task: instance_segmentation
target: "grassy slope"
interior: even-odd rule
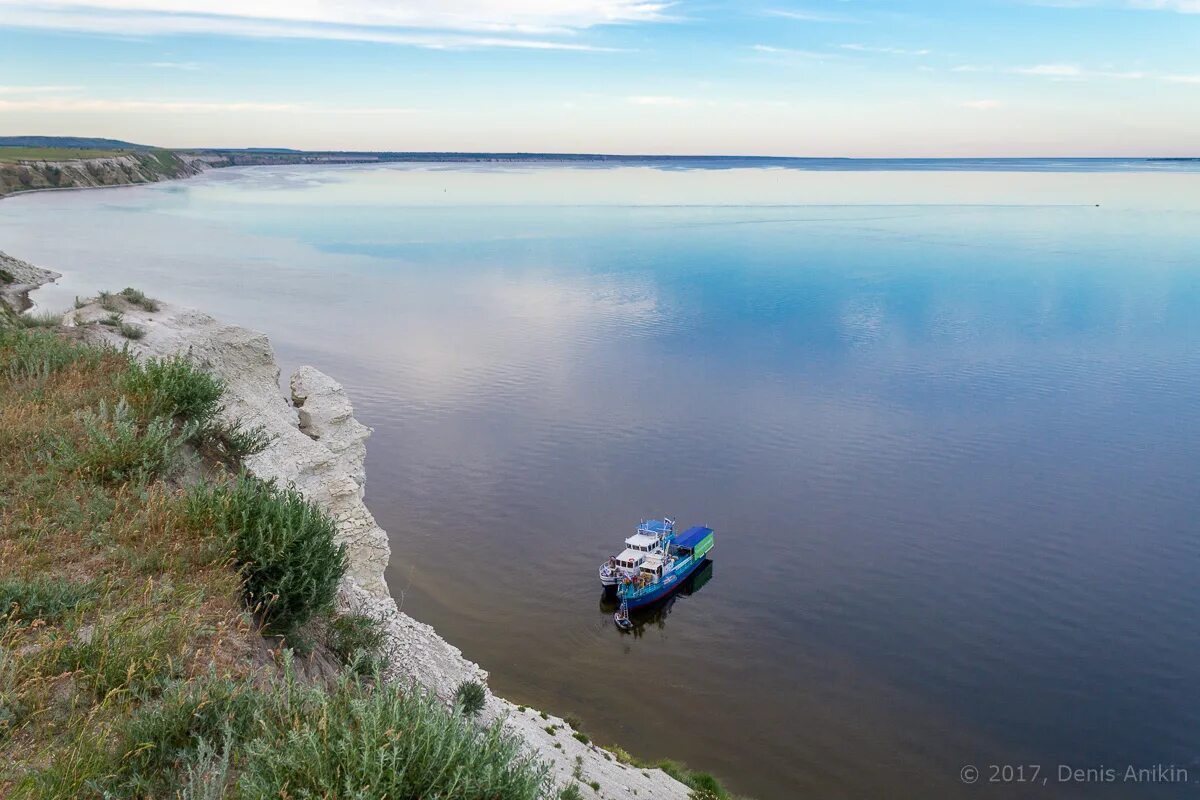
[[[24,161],[63,161],[93,158],[109,157],[127,154],[131,151],[108,149],[58,148],[39,147],[0,146],[0,162],[13,163]]]
[[[322,526],[319,510],[272,487],[234,476],[236,451],[219,460],[205,455],[216,384],[181,362],[155,362],[140,367],[124,352],[77,343],[51,328],[0,327],[0,630],[0,797],[427,797],[532,800],[547,791],[543,770],[521,758],[516,743],[419,693],[382,685],[370,678],[370,635],[362,636],[363,620],[330,619],[321,588],[299,590],[315,561],[333,564],[339,551],[315,536],[310,547],[287,539],[297,524]],[[261,630],[274,623],[319,653],[339,655],[346,667],[314,670]]]
[[[166,150],[121,150],[0,147],[0,196],[25,191],[54,188],[72,188],[95,185],[122,185],[160,178],[175,178],[191,174],[186,164],[177,154]],[[93,160],[118,156],[133,157],[135,166],[107,164]],[[53,162],[70,166],[48,166],[43,162]]]

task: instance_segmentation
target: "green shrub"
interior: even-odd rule
[[[165,473],[175,462],[179,449],[195,432],[192,426],[184,426],[182,433],[176,434],[173,422],[167,417],[154,417],[142,425],[123,397],[112,407],[102,401],[98,410],[81,414],[84,433],[81,443],[74,444],[65,439],[60,440],[58,451],[70,466],[82,475],[98,481],[112,483],[147,480]]]
[[[134,340],[140,340],[146,335],[146,331],[142,327],[122,322],[117,328],[119,334],[127,339]]]
[[[123,319],[123,313],[113,311],[105,318],[99,320],[99,324],[104,326],[118,328],[124,324]]]
[[[564,788],[558,795],[558,800],[582,800],[582,795],[577,783],[572,783]]]
[[[61,370],[74,363],[81,363],[91,366],[97,365],[107,352],[106,348],[86,345],[64,338],[54,331],[38,330],[0,329],[0,361],[11,383],[17,383],[27,380],[43,380],[52,373]]]
[[[107,311],[116,312],[120,312],[120,306],[116,298],[111,292],[101,291],[98,295],[98,302],[101,308]]]
[[[67,613],[73,610],[86,600],[92,599],[97,593],[95,583],[80,583],[57,577],[39,576],[32,578],[9,577],[0,580],[0,617],[8,615],[10,619],[41,619],[50,623],[60,622]]]
[[[198,486],[191,491],[187,500],[189,516],[203,524],[207,523],[229,539],[244,580],[244,589],[248,603],[262,612],[264,621],[271,632],[288,635],[315,616],[332,608],[337,586],[346,568],[345,547],[334,542],[336,532],[332,519],[292,487],[283,489],[243,473],[232,485],[216,487]]]
[[[693,790],[690,796],[693,800],[730,800],[730,796],[717,779],[710,774],[701,772],[694,772],[681,763],[669,759],[665,759],[652,766],[661,770],[676,780]]]
[[[127,370],[121,380],[121,386],[132,404],[145,419],[157,417],[181,417],[202,427],[207,425],[220,408],[220,401],[225,389],[223,382],[194,366],[182,356],[159,358],[151,357],[140,360],[131,360]]]
[[[384,641],[384,635],[379,621],[369,615],[361,614],[346,614],[335,617],[329,624],[327,645],[343,664],[352,668],[360,674],[372,673],[379,661],[380,649]]]
[[[261,426],[244,427],[239,421],[230,426],[217,422],[209,425],[204,432],[204,444],[210,447],[216,456],[229,463],[238,464],[242,459],[262,452],[276,439]]]
[[[10,284],[15,282],[15,275],[6,269],[0,268],[0,283]]]
[[[292,684],[270,694],[264,723],[244,746],[237,791],[243,797],[343,797],[407,799],[442,798],[461,800],[534,800],[550,789],[546,768],[524,753],[520,741],[505,733],[499,723],[483,730],[419,690],[382,683],[370,689],[343,678],[329,693]]]
[[[62,319],[62,315],[51,312],[42,312],[37,314],[24,314],[18,315],[17,320],[21,327],[28,328],[57,328]]]
[[[577,731],[573,731],[572,736],[577,740],[586,745],[590,743],[589,737],[585,734],[581,732]]]
[[[131,287],[127,287],[119,293],[125,300],[133,305],[138,306],[149,312],[157,312],[160,308],[158,302],[153,299],[148,297],[142,292]]]
[[[459,684],[455,693],[456,705],[465,716],[472,717],[478,716],[483,710],[486,700],[486,691],[483,685],[476,681],[466,680]]]
[[[582,720],[576,715],[572,713],[566,713],[563,718],[567,725],[573,729],[578,730],[582,728]]]

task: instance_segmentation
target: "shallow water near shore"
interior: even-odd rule
[[[716,773],[735,790],[767,800],[797,797],[1012,796],[1014,787],[988,784],[989,764],[1038,764],[1049,785],[1028,787],[1030,796],[1095,796],[1097,786],[1058,781],[1058,769],[1179,764],[1200,781],[1200,629],[1200,492],[1200,174],[1184,172],[831,171],[393,165],[219,170],[188,181],[107,191],[20,196],[0,202],[0,250],[66,274],[34,298],[41,306],[66,307],[73,296],[130,286],[269,333],[286,370],[309,362],[346,384],[361,420],[375,428],[368,455],[368,503],[393,542],[389,583],[401,604],[491,672],[493,689],[517,702],[582,717],[591,738],[649,757],[673,757]],[[603,608],[595,570],[642,517],[664,514],[717,529],[711,577],[627,635]],[[1177,796],[1181,786],[1115,786],[1112,796]],[[964,787],[959,769],[978,764],[985,786]]]

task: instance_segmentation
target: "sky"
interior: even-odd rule
[[[1103,156],[1200,156],[1200,0],[415,0],[0,0],[0,135],[86,135],[171,147],[290,147],[307,149],[896,157]]]

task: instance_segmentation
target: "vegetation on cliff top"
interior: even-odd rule
[[[0,196],[25,191],[60,188],[75,188],[142,183],[193,174],[194,170],[176,153],[165,150],[113,150],[32,147],[0,147]],[[121,161],[112,161],[113,157],[122,157]]]
[[[179,359],[136,361],[125,351],[83,344],[56,330],[8,326],[0,334],[0,606],[0,795],[20,798],[423,797],[534,800],[550,791],[545,769],[522,756],[518,742],[413,688],[385,685],[364,663],[365,652],[380,645],[368,621],[329,619],[333,590],[345,566],[324,513],[287,488],[257,481],[223,460],[206,459],[200,430],[210,425],[219,403],[220,384]],[[303,639],[311,656],[295,657],[288,643]]]

